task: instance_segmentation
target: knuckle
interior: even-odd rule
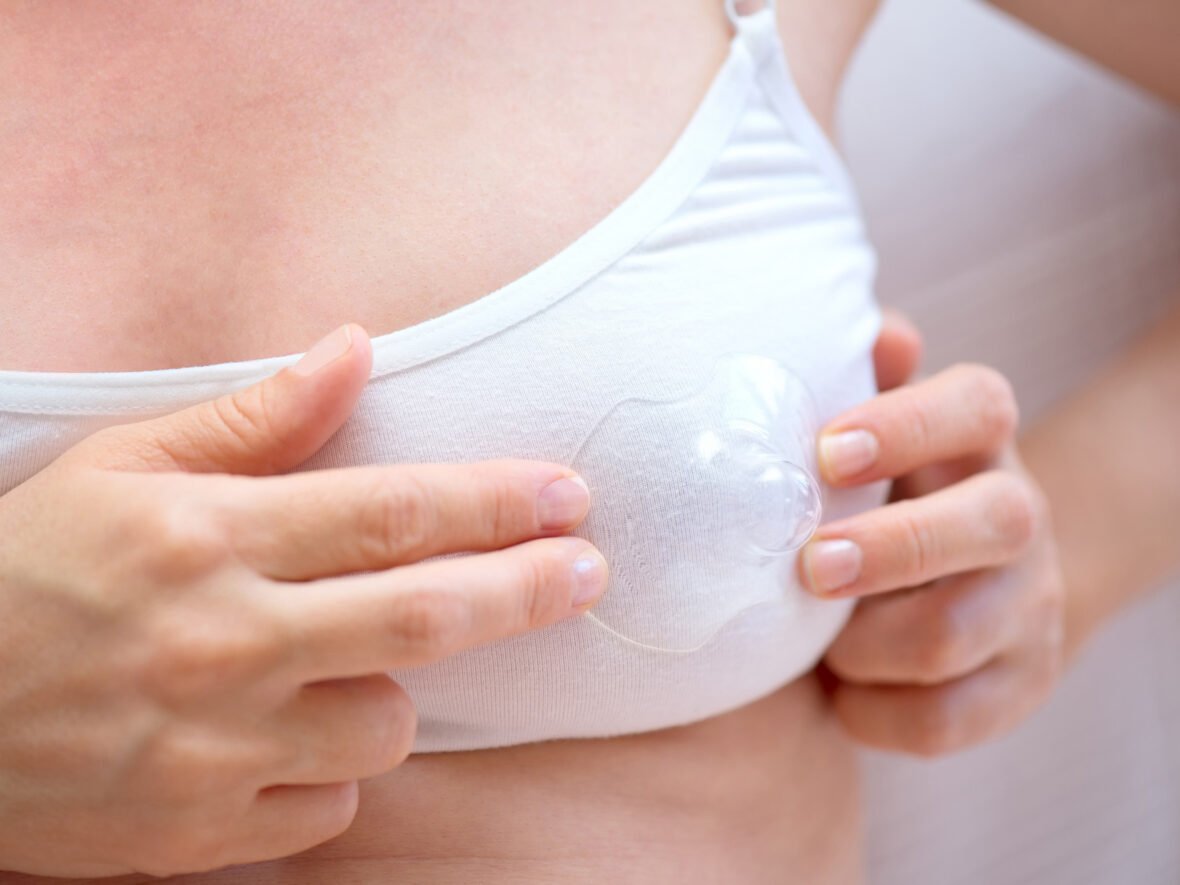
[[[258,743],[253,760],[253,770],[284,772],[293,782],[316,770],[319,760],[316,753],[316,747],[308,741],[300,739],[295,732],[283,730]]]
[[[1012,438],[1019,423],[1019,410],[1013,387],[1005,375],[992,367],[979,364],[960,364],[960,369],[968,386],[968,397],[974,408],[981,434],[991,440],[1000,441]]]
[[[243,610],[224,617],[193,612],[183,607],[170,607],[168,611],[156,615],[150,628],[147,651],[140,667],[141,683],[155,700],[167,707],[179,706],[221,694],[274,667],[282,652],[283,644],[277,631],[267,627],[264,620],[249,615]]]
[[[967,668],[975,648],[975,633],[973,621],[965,616],[961,608],[951,603],[942,607],[932,621],[918,655],[919,668],[924,676],[923,681],[932,683],[942,681],[959,674]]]
[[[963,736],[959,718],[953,704],[944,697],[939,697],[923,705],[915,712],[914,721],[915,729],[911,743],[911,750],[921,756],[928,757],[935,757],[951,753],[963,744]]]
[[[487,543],[495,543],[497,539],[518,537],[533,528],[536,506],[533,498],[522,495],[519,481],[512,476],[494,473],[488,477],[482,517],[478,522],[487,529]]]
[[[423,588],[409,592],[393,610],[389,630],[402,653],[412,661],[425,662],[436,660],[461,648],[463,639],[471,627],[471,608],[462,595],[447,588]]]
[[[232,546],[228,537],[199,503],[191,499],[179,499],[156,503],[145,512],[137,514],[134,536],[139,539],[136,548],[140,554],[137,565],[144,576],[163,583],[183,580],[214,571],[228,562],[232,554]]]
[[[1035,491],[1028,481],[1010,471],[991,471],[988,480],[990,488],[990,499],[988,503],[988,522],[992,527],[1001,549],[1007,555],[1014,556],[1024,552],[1031,544],[1036,536],[1039,520],[1039,509]]]
[[[937,431],[932,418],[932,410],[934,406],[926,392],[916,388],[897,400],[897,418],[904,429],[905,441],[903,447],[916,452],[926,452],[936,442]]]
[[[571,570],[568,547],[563,541],[553,544],[543,541],[531,546],[533,550],[521,560],[521,576],[517,598],[520,626],[526,630],[556,621],[568,607]]]
[[[242,447],[253,449],[275,437],[273,397],[273,383],[260,383],[210,401],[209,416],[214,425],[215,438],[225,438],[233,441]]]
[[[936,535],[929,524],[925,521],[911,508],[898,505],[895,528],[897,539],[897,549],[903,560],[899,579],[909,583],[921,583],[933,577],[932,570],[938,561],[938,544]]]
[[[162,728],[145,741],[138,755],[136,792],[151,796],[152,800],[171,808],[189,809],[225,785],[219,774],[225,769],[224,761],[217,752],[208,736],[197,733],[178,725],[170,725]]]
[[[318,832],[314,833],[308,841],[312,844],[319,844],[340,835],[350,827],[356,816],[359,806],[359,793],[357,781],[335,784],[333,789],[322,790],[321,802],[326,806],[317,813]]]
[[[382,562],[397,562],[407,558],[417,558],[428,549],[436,532],[435,515],[430,493],[424,484],[411,473],[403,472],[396,475],[388,475],[372,485],[367,500],[361,510],[361,529],[358,537],[368,560]]]

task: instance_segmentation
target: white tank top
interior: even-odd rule
[[[720,355],[737,351],[767,355],[789,366],[812,390],[823,422],[875,393],[871,352],[880,320],[871,292],[875,263],[845,168],[804,104],[788,70],[772,7],[741,17],[726,6],[736,31],[726,59],[681,137],[651,175],[609,215],[560,253],[506,286],[436,318],[373,339],[373,373],[350,420],[301,470],[397,462],[451,462],[510,457],[563,461],[611,407],[627,397],[672,398],[700,385]],[[845,622],[851,602],[814,600],[792,585],[779,604],[760,605],[734,616],[700,648],[675,654],[640,647],[583,616],[394,675],[414,699],[419,713],[418,752],[487,748],[548,739],[621,735],[693,722],[748,704],[808,671]],[[254,383],[299,359],[295,354],[241,362],[140,372],[60,373],[0,371],[0,495],[18,485],[98,428],[167,413]],[[682,550],[717,544],[692,512],[668,512],[666,518],[631,528],[637,552],[656,575]],[[647,620],[679,636],[712,619],[706,607],[652,598]],[[645,477],[621,469],[590,483],[594,501],[618,501],[644,494]],[[881,487],[826,493],[826,518],[836,518],[881,502]]]

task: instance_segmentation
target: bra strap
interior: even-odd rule
[[[735,32],[747,46],[756,60],[762,59],[777,43],[777,29],[774,5],[774,0],[760,0],[761,6],[750,8],[751,4],[749,0],[741,4],[750,11],[738,13],[738,6],[741,0],[724,0],[725,12]]]
[[[779,37],[774,0],[760,0],[761,5],[744,13],[737,12],[739,3],[745,8],[757,4],[759,0],[724,0],[725,11],[737,35],[758,66],[758,76],[767,94],[797,139],[811,150],[817,162],[836,186],[840,188],[859,211],[859,205],[850,176],[841,157],[804,102],[790,68],[785,49]]]
[[[725,12],[733,27],[738,31],[742,30],[742,20],[751,17],[761,11],[769,10],[773,15],[775,0],[758,0],[761,4],[758,8],[748,13],[742,14],[737,11],[737,7],[739,0],[724,0],[724,6]]]

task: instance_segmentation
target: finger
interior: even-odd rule
[[[472,463],[379,465],[322,470],[261,479],[238,479],[242,493],[223,496],[222,519],[241,559],[261,573],[279,580],[300,580],[385,568],[449,552],[497,549],[539,536],[566,531],[582,520],[589,506],[589,491],[574,471],[554,463],[504,459]]]
[[[819,464],[824,479],[835,485],[860,484],[904,475],[921,466],[971,455],[986,455],[996,452],[1013,437],[1019,416],[1011,386],[1003,375],[985,366],[957,365],[921,382],[886,392],[846,412],[823,429],[818,446]]]
[[[389,771],[404,761],[411,751],[417,723],[415,709],[406,692],[384,673],[364,677],[307,684],[274,718],[274,740],[286,749],[284,762],[273,774],[274,781],[285,784],[327,784],[362,779]]]
[[[310,680],[349,677],[431,662],[470,647],[514,635],[587,610],[598,598],[606,583],[606,564],[599,552],[582,539],[569,536],[529,541],[503,550],[419,563],[370,574],[326,579],[308,584],[283,586],[279,612],[295,650],[301,679]]]
[[[907,382],[917,369],[922,356],[923,344],[920,332],[905,315],[893,308],[884,308],[882,318],[882,325],[873,350],[874,367],[878,388],[883,391],[897,387]]]
[[[359,795],[358,784],[353,781],[339,784],[307,785],[280,785],[262,790],[236,832],[239,837],[235,845],[228,846],[229,857],[217,866],[267,860],[290,856],[336,837],[348,829],[356,815]]]
[[[298,362],[250,386],[158,418],[104,428],[75,447],[74,457],[83,457],[95,466],[126,470],[265,475],[289,471],[318,451],[349,417],[369,376],[372,349],[362,327],[348,323],[320,341]]]
[[[801,581],[806,589],[821,596],[861,596],[916,586],[941,577],[1005,563],[1020,555],[1031,542],[1037,529],[1038,509],[1026,481],[1008,471],[987,471],[925,497],[896,502],[821,527],[799,556]]]
[[[974,474],[993,469],[1006,469],[1024,473],[1015,445],[1008,444],[993,452],[965,456],[953,460],[923,466],[892,482],[891,495],[895,500],[922,496],[950,485],[960,482]]]
[[[931,585],[867,599],[857,606],[849,621],[825,655],[825,664],[841,681],[868,684],[893,683],[927,685],[947,682],[972,672],[1018,643],[1026,607],[1019,600],[1024,578],[1022,570],[987,570],[939,581]]]
[[[242,812],[219,810],[216,817],[193,808],[188,820],[161,825],[161,830],[142,842],[135,865],[137,870],[159,877],[208,871],[236,864],[257,862],[285,857],[312,847],[338,835],[349,827],[356,814],[359,793],[356,781],[338,784],[281,786],[269,787],[259,792]]]
[[[1051,655],[1041,653],[1005,656],[960,679],[935,686],[866,686],[842,683],[835,688],[831,702],[847,733],[862,744],[881,749],[930,756],[946,754],[986,740],[1008,731],[1045,700],[1056,678],[1057,666]]]

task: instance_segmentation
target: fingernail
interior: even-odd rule
[[[834,480],[848,479],[862,473],[875,463],[879,455],[879,444],[875,434],[865,430],[852,430],[822,437],[819,444],[819,453],[827,476]]]
[[[539,495],[537,503],[537,518],[542,529],[549,530],[570,527],[583,517],[589,507],[589,492],[586,483],[578,476],[560,478],[544,487]]]
[[[302,376],[310,376],[347,353],[352,347],[352,336],[349,324],[340,327],[316,343],[293,367],[293,371]]]
[[[863,554],[860,547],[849,539],[814,541],[805,547],[803,553],[803,560],[812,590],[821,593],[829,593],[851,584],[860,576],[863,562]]]
[[[574,587],[572,597],[573,607],[583,606],[600,596],[605,585],[606,573],[606,564],[604,558],[593,548],[589,548],[573,562]]]

